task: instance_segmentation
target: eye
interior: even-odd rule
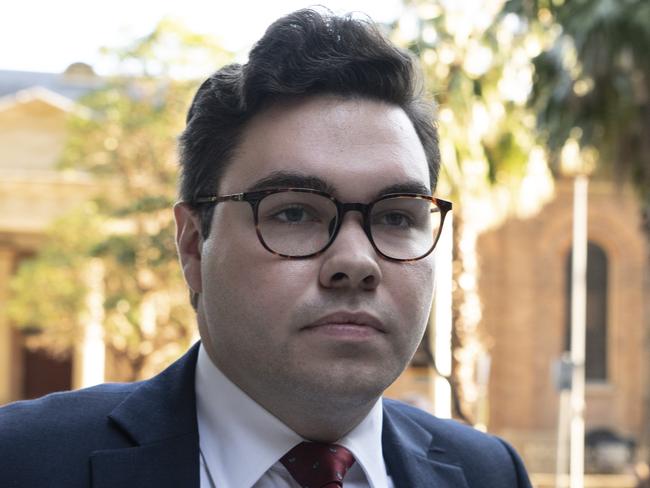
[[[373,225],[383,225],[389,227],[404,228],[408,228],[412,227],[413,223],[413,219],[409,216],[401,212],[393,211],[387,211],[377,216],[373,220]]]
[[[268,216],[269,220],[274,220],[282,223],[295,224],[310,222],[314,222],[319,220],[314,212],[306,206],[296,204],[276,210]]]

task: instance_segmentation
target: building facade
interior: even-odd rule
[[[92,181],[83,174],[58,171],[57,164],[66,140],[68,113],[80,109],[76,100],[99,85],[100,81],[86,65],[72,65],[62,74],[0,71],[0,404],[19,399],[35,397],[54,390],[74,387],[75,375],[72,357],[55,359],[42,352],[29,351],[25,346],[25,337],[10,326],[4,305],[10,293],[9,282],[21,261],[35,254],[42,244],[43,235],[54,219],[89,197],[95,189]]]
[[[570,281],[572,234],[573,186],[571,181],[558,181],[556,187],[556,196],[535,216],[525,220],[511,219],[499,228],[483,235],[479,242],[479,258],[481,263],[480,290],[483,306],[483,328],[491,347],[492,367],[489,389],[489,429],[515,442],[533,472],[554,472],[557,445],[560,396],[554,381],[553,368],[569,345]],[[648,395],[650,304],[649,270],[647,241],[642,229],[641,212],[636,196],[632,189],[594,180],[589,187],[588,224],[586,401],[586,433],[606,432],[639,443],[645,428],[644,404]]]

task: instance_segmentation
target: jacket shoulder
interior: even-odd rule
[[[454,447],[466,449],[474,445],[478,448],[497,445],[504,441],[498,438],[455,420],[438,418],[420,409],[395,400],[384,399],[384,409],[394,421],[401,425],[410,425],[425,430],[430,433],[436,443],[443,444],[447,447]]]
[[[112,426],[108,414],[135,388],[134,384],[106,384],[95,387],[71,392],[54,393],[35,400],[19,401],[0,408],[0,485],[4,487],[45,486],[54,480],[61,486],[82,486],[89,478],[87,458],[91,451],[109,446],[124,447],[129,446],[129,441]]]
[[[9,435],[25,435],[32,432],[42,439],[44,434],[57,432],[62,429],[68,432],[103,418],[134,389],[135,384],[103,384],[94,387],[73,391],[53,393],[37,399],[18,401],[0,408],[0,441]]]
[[[429,434],[431,439],[430,454],[441,459],[462,467],[464,473],[470,487],[498,486],[531,487],[530,482],[521,458],[507,442],[496,436],[478,430],[470,426],[451,419],[441,419],[419,409],[397,401],[384,399],[384,410],[394,424],[408,437],[410,432],[425,431]]]

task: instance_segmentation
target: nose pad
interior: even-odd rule
[[[329,223],[328,226],[328,236],[330,237],[332,236],[336,225],[337,219],[335,216]]]

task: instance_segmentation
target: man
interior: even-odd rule
[[[433,295],[433,251],[451,204],[433,197],[439,166],[438,142],[430,106],[422,100],[412,58],[387,42],[372,23],[303,10],[276,21],[252,50],[247,64],[226,66],[205,81],[195,96],[181,140],[181,202],[174,207],[180,260],[196,313],[202,342],[156,378],[137,384],[107,385],[8,406],[0,414],[0,485],[4,487],[212,487],[223,488],[327,486],[363,487],[510,488],[531,486],[517,454],[501,440],[381,397],[382,393],[406,367],[424,333]]]

